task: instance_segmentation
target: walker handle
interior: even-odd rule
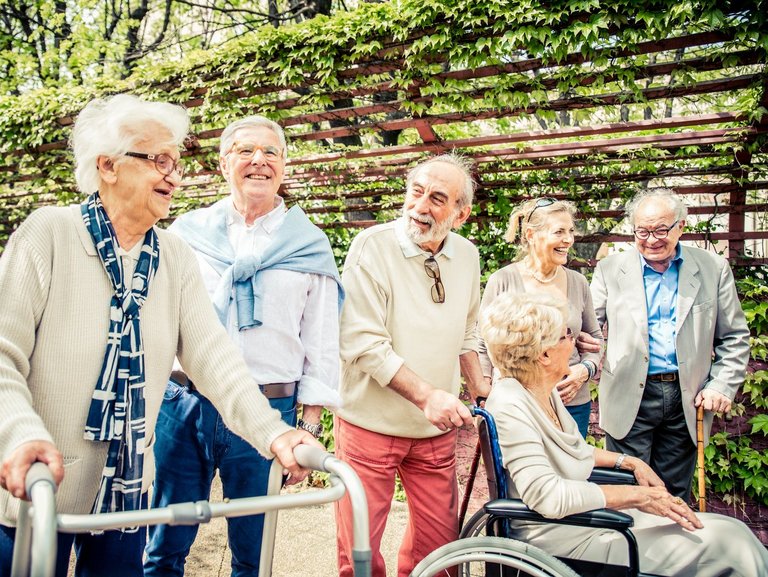
[[[298,464],[304,468],[325,472],[329,472],[326,467],[326,460],[332,457],[323,449],[314,446],[301,444],[295,447],[293,452]]]

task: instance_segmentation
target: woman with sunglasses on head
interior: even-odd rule
[[[548,198],[540,198],[526,201],[511,214],[505,238],[510,242],[520,242],[515,262],[493,273],[489,278],[481,303],[481,311],[489,306],[501,293],[519,293],[549,294],[568,304],[568,327],[575,336],[584,331],[602,344],[602,336],[593,307],[588,281],[582,274],[566,268],[569,250],[574,241],[574,217],[576,210],[572,203]],[[577,422],[579,431],[584,438],[587,434],[591,407],[590,391],[587,383],[595,375],[602,353],[586,353],[581,355],[574,349],[570,359],[569,368],[557,385],[559,393],[569,412]],[[493,365],[481,340],[480,358],[486,380],[493,378]]]
[[[502,459],[512,497],[521,499],[528,507],[548,519],[560,519],[569,515],[605,508],[620,510],[633,518],[631,531],[637,542],[640,571],[670,577],[765,577],[768,573],[768,553],[748,527],[736,519],[718,514],[694,513],[683,500],[667,491],[658,475],[642,459],[590,446],[577,432],[575,422],[566,411],[556,389],[561,374],[567,370],[574,344],[567,320],[572,314],[565,302],[547,294],[506,294],[498,297],[481,315],[480,330],[499,376],[487,399],[486,408],[495,418]],[[630,563],[626,538],[617,531],[537,521],[511,520],[514,537],[558,557],[593,562],[605,570],[604,564],[626,566]],[[587,480],[595,467],[621,469],[634,475],[637,485],[598,485]],[[609,567],[605,573],[620,574]]]
[[[200,389],[224,414],[228,425],[265,455],[274,455],[299,479],[307,474],[293,460],[292,447],[304,443],[320,446],[308,432],[291,429],[261,394],[212,307],[191,249],[180,239],[154,226],[168,215],[170,202],[181,182],[183,170],[179,149],[189,130],[189,120],[184,108],[166,103],[144,101],[129,95],[119,95],[92,101],[79,114],[72,133],[76,184],[87,197],[80,205],[41,208],[32,213],[9,240],[0,260],[0,525],[0,577],[10,576],[16,521],[28,469],[36,460],[47,464],[59,486],[56,496],[58,513],[80,514],[131,511],[147,507],[147,493],[154,471],[152,452],[155,425],[175,356]],[[56,576],[66,577],[73,543],[77,557],[75,577],[141,577],[146,527],[96,534],[58,535]]]

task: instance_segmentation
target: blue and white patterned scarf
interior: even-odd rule
[[[145,405],[144,392],[145,380],[144,351],[141,338],[140,311],[159,263],[159,246],[156,232],[151,228],[145,235],[141,252],[130,285],[125,282],[121,260],[116,254],[118,243],[113,227],[96,191],[81,206],[82,216],[114,292],[110,302],[110,322],[105,355],[100,375],[95,387],[84,433],[85,440],[109,441],[108,453],[98,494],[92,509],[92,513],[139,510],[140,506],[145,435]]]

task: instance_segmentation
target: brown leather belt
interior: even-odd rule
[[[678,372],[668,372],[666,373],[661,373],[652,375],[648,375],[647,380],[659,382],[674,382],[679,380]]]
[[[262,394],[267,398],[282,398],[294,396],[296,391],[297,381],[284,383],[274,383],[259,385]],[[197,390],[194,384],[183,371],[173,371],[170,376],[170,380],[192,392]]]

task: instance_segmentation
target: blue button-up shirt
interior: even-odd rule
[[[649,347],[649,375],[670,372],[678,370],[675,344],[676,340],[676,309],[678,290],[679,268],[683,260],[681,248],[678,243],[675,257],[666,271],[662,273],[656,272],[640,254],[643,271],[643,278],[646,300],[648,323]]]

